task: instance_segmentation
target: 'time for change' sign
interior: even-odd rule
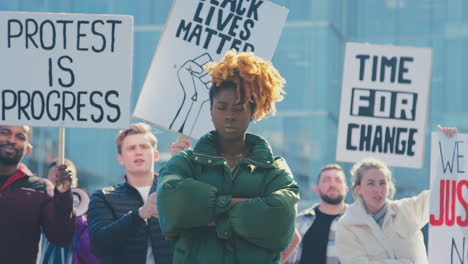
[[[428,48],[402,47],[383,45],[376,45],[357,43],[347,43],[346,49],[343,78],[337,146],[337,161],[354,162],[370,156],[381,159],[391,166],[418,168],[423,167],[425,135],[429,92],[431,75],[431,64],[432,50]]]
[[[120,128],[129,126],[130,118],[130,96],[132,77],[133,29],[133,17],[118,15],[97,15],[9,12],[0,12],[0,120],[1,124],[64,127]]]

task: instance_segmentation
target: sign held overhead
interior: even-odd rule
[[[428,103],[431,75],[431,64],[432,50],[427,48],[403,47],[354,43],[347,43],[346,49],[343,78],[337,146],[337,161],[354,162],[370,156],[383,160],[391,166],[417,168],[422,168],[424,157],[424,148]]]
[[[130,94],[132,82],[133,26],[133,17],[118,15],[98,15],[10,12],[0,12],[0,38],[4,40],[0,44],[0,73],[2,71],[0,99],[0,119],[3,124],[63,127],[119,128],[128,127],[130,120]]]

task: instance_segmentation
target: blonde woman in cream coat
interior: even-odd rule
[[[384,163],[375,159],[366,159],[355,164],[351,170],[353,185],[353,194],[355,201],[347,210],[337,225],[336,242],[339,258],[342,264],[362,264],[366,263],[381,264],[394,264],[401,263],[428,264],[422,232],[419,230],[429,221],[429,191],[425,191],[414,197],[397,200],[391,200],[395,192],[395,188],[390,171]],[[439,130],[447,136],[450,137],[457,133],[456,128],[443,128],[438,126]]]

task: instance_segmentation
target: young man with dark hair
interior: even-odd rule
[[[287,260],[286,263],[292,264],[303,263],[315,263],[338,264],[339,262],[335,246],[335,226],[339,218],[344,212],[346,205],[344,201],[348,190],[346,179],[344,172],[340,165],[336,164],[326,164],[320,171],[318,177],[317,184],[314,188],[314,192],[320,196],[320,201],[318,205],[315,205],[299,214],[296,223],[296,230],[299,234],[301,238],[301,242]]]

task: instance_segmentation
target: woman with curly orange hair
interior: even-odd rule
[[[298,188],[284,159],[280,157],[274,157],[267,141],[260,137],[246,132],[251,120],[260,120],[275,112],[275,103],[282,100],[284,80],[270,62],[265,61],[250,53],[238,53],[230,51],[217,63],[210,63],[207,67],[212,79],[212,87],[210,91],[211,115],[215,129],[202,137],[193,150],[186,150],[174,156],[160,172],[157,199],[161,227],[164,234],[175,246],[174,263],[220,263],[256,264],[261,263],[280,263],[280,252],[287,247],[293,236],[296,211],[295,206],[298,200]]]

